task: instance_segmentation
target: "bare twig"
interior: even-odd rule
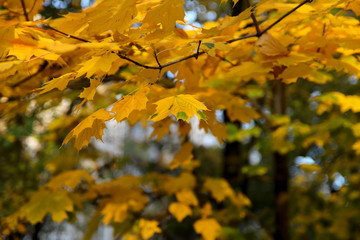
[[[157,54],[155,51],[156,50],[152,50],[154,51],[154,56],[157,63],[159,67],[159,68],[161,72],[162,67],[163,68],[158,59]]]
[[[217,57],[223,61],[227,62],[233,66],[235,66],[237,65],[233,63],[227,59],[217,54],[216,53],[216,57]]]
[[[199,40],[197,51],[197,56],[195,56],[195,59],[198,59],[200,48],[202,42],[203,41]]]
[[[54,31],[63,35],[64,35],[64,37],[75,39],[80,41],[89,43],[91,41],[78,37],[68,34],[67,34],[63,32],[48,25],[44,25],[45,27]]]
[[[48,66],[48,62],[46,61],[44,61],[44,63],[40,65],[39,69],[33,74],[30,75],[20,81],[16,83],[11,85],[10,87],[14,88],[19,86],[29,80],[37,75],[43,71]]]
[[[26,9],[25,3],[24,0],[20,0],[21,2],[22,7],[26,21],[29,21],[29,17],[27,12]]]
[[[227,44],[242,40],[249,38],[258,37],[258,35],[256,34],[249,34],[251,35],[246,35],[233,39],[226,41]]]
[[[254,13],[253,14],[253,10],[251,13],[251,17],[255,26],[257,34],[257,36],[260,36],[261,32],[260,27],[259,29],[259,25]],[[246,0],[247,7],[250,7],[250,5],[251,7],[250,0]]]
[[[294,8],[285,14],[277,20],[272,24],[266,28],[262,31],[261,30],[260,36],[267,32],[268,31],[280,22],[285,18],[294,12],[299,8],[305,4],[308,3],[310,3],[314,0],[306,0],[304,1]]]

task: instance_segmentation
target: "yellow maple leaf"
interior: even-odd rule
[[[191,189],[195,187],[196,181],[194,175],[190,174],[192,173],[183,172],[179,177],[174,177],[170,176],[169,175],[167,179],[163,181],[163,187],[165,191],[169,194],[174,194],[182,190],[187,189]]]
[[[174,156],[174,158],[168,167],[172,170],[176,168],[185,164],[185,165],[190,163],[193,158],[192,149],[193,151],[193,145],[190,143],[192,142],[186,142],[182,147],[178,153]]]
[[[172,33],[175,28],[175,24],[177,20],[183,20],[185,15],[183,7],[184,1],[182,0],[166,0],[151,10],[149,10],[147,14],[143,20],[143,24],[146,28],[153,29],[158,29],[150,35],[148,35],[152,38],[160,38]],[[161,24],[161,29],[159,25],[159,24]]]
[[[360,14],[360,2],[356,0],[352,0],[354,1],[350,1],[348,4],[348,8],[351,9],[358,17]]]
[[[128,204],[123,202],[110,202],[103,208],[101,212],[104,216],[103,220],[102,218],[103,223],[107,224],[111,222],[111,221],[120,223],[124,221],[128,216]]]
[[[220,224],[213,218],[205,218],[197,220],[194,224],[194,228],[197,233],[201,234],[204,239],[207,240],[215,240],[219,235],[221,228]]]
[[[230,199],[234,205],[235,205],[239,208],[241,208],[251,206],[251,202],[249,198],[240,192],[239,193],[231,195],[230,198]]]
[[[129,116],[133,111],[138,110],[138,111],[146,109],[146,105],[148,101],[148,99],[145,95],[149,92],[149,88],[145,88],[138,90],[135,94],[126,96],[122,99],[116,102],[113,107],[111,111],[111,112],[115,113],[114,118],[119,122],[129,117]]]
[[[20,216],[25,217],[30,223],[34,224],[41,221],[49,212],[52,216],[53,221],[60,222],[64,219],[67,219],[66,211],[73,211],[73,204],[71,200],[67,195],[66,192],[61,191],[53,192],[43,189],[41,189],[32,195],[29,202],[24,205],[20,210]]]
[[[44,86],[38,89],[40,91],[39,94],[43,94],[52,90],[56,88],[62,91],[66,88],[69,82],[70,81],[74,79],[75,79],[75,73],[67,73],[57,78],[55,78],[49,81],[44,83]]]
[[[186,189],[183,190],[176,193],[176,197],[178,201],[187,205],[191,206],[198,206],[198,200],[195,195],[193,191]]]
[[[192,212],[191,208],[187,205],[183,203],[179,203],[175,202],[176,203],[171,203],[169,207],[169,212],[173,215],[174,215],[178,222],[180,222],[187,216],[191,215],[192,213]]]
[[[203,207],[202,207],[200,211],[202,218],[206,218],[211,215],[212,215],[212,207],[210,203],[208,202],[206,203],[205,203]]]
[[[137,13],[136,4],[137,0],[117,1],[119,0],[104,0],[106,1],[101,1],[88,11],[87,15],[89,28],[88,27],[89,34],[100,34],[106,31],[111,30],[114,32],[122,33],[130,28],[133,20]]]
[[[52,189],[56,190],[63,189],[64,187],[73,189],[73,191],[82,180],[83,180],[89,183],[93,183],[95,181],[94,180],[90,174],[83,170],[74,170],[70,171],[67,171],[58,175],[51,179],[51,180],[46,186]]]
[[[87,78],[89,78],[95,74],[99,76],[103,75],[110,71],[112,65],[115,61],[121,59],[114,53],[109,52],[100,56],[94,56],[88,60],[82,63],[81,66],[77,72],[77,77],[82,77],[80,76],[86,75]]]
[[[352,151],[353,149],[356,153],[356,155],[360,155],[360,140],[356,141],[352,146]]]
[[[158,121],[163,119],[172,114],[177,118],[185,121],[189,121],[189,120],[194,114],[201,119],[206,121],[206,117],[201,110],[208,110],[204,104],[199,101],[195,99],[193,95],[183,94],[172,96],[160,100],[155,103],[157,105],[156,112],[151,118],[152,121]]]
[[[260,117],[259,116],[253,108],[248,107],[244,105],[239,105],[239,102],[236,101],[236,98],[234,98],[232,102],[231,100],[229,107],[226,109],[228,110],[227,113],[229,117],[232,122],[239,121],[249,123],[252,119],[256,119]]]
[[[107,111],[103,109],[99,109],[99,110],[89,116],[81,122],[67,135],[62,144],[62,146],[67,143],[73,138],[75,138],[75,146],[77,150],[80,150],[83,146],[87,146],[91,137],[93,136],[97,139],[102,139],[103,129],[106,127],[105,122],[111,119],[112,115]]]
[[[275,56],[279,56],[288,54],[288,50],[275,38],[269,33],[265,33],[257,40],[256,45],[259,49],[259,52],[267,56],[271,56],[271,57]]]
[[[82,99],[89,101],[93,100],[94,97],[96,93],[96,88],[100,85],[101,81],[101,80],[97,78],[92,78],[94,79],[90,79],[90,86],[86,88],[85,87],[83,91],[80,95],[80,98],[84,98]]]
[[[101,212],[104,216],[103,221],[106,225],[112,221],[115,222],[123,222],[127,218],[128,214],[128,209],[137,212],[143,210],[145,206],[148,201],[147,197],[138,189],[125,188],[121,187],[116,188],[110,188],[112,189],[111,193],[113,196],[109,198],[105,198],[101,203],[105,205]]]
[[[150,238],[156,233],[161,233],[161,230],[158,226],[158,221],[154,220],[148,220],[141,218],[139,222],[140,233],[143,239],[146,240]]]
[[[169,117],[166,118],[153,124],[152,126],[154,130],[153,131],[150,137],[151,138],[157,135],[156,140],[159,141],[163,138],[163,136],[169,133],[169,130],[170,126],[173,122],[173,120]]]
[[[208,178],[205,180],[204,187],[204,188],[210,191],[213,197],[217,202],[221,202],[227,197],[233,196],[234,195],[234,191],[233,190],[225,179]]]

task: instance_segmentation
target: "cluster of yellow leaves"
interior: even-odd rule
[[[320,84],[333,80],[328,71],[336,70],[360,77],[360,63],[356,57],[360,52],[359,20],[351,17],[332,15],[328,12],[334,8],[349,9],[359,16],[360,8],[357,0],[318,1],[303,6],[256,40],[250,38],[240,42],[231,43],[231,39],[257,33],[249,18],[253,12],[259,19],[268,14],[270,21],[261,21],[260,30],[266,29],[275,21],[274,16],[294,9],[298,5],[284,1],[276,2],[263,0],[248,8],[236,17],[226,17],[211,23],[205,23],[203,28],[189,31],[175,27],[176,23],[184,25],[183,0],[118,1],[114,0],[99,0],[92,6],[79,13],[69,13],[58,19],[31,21],[41,7],[41,1],[24,0],[30,21],[23,22],[21,1],[0,0],[2,10],[10,19],[0,19],[0,92],[1,96],[0,109],[5,113],[10,113],[20,105],[6,102],[11,98],[23,97],[36,88],[40,93],[54,96],[55,89],[65,92],[74,81],[83,83],[79,97],[83,99],[77,110],[87,101],[96,101],[97,94],[109,94],[104,88],[122,93],[121,99],[96,111],[79,123],[66,137],[63,144],[75,138],[75,146],[78,150],[87,145],[92,137],[101,140],[107,121],[114,119],[119,122],[127,119],[132,124],[137,121],[154,122],[152,137],[157,136],[158,141],[169,132],[170,125],[177,122],[183,141],[192,127],[188,121],[194,116],[200,119],[200,128],[212,133],[221,142],[228,137],[225,126],[216,117],[216,110],[224,110],[231,122],[249,122],[260,117],[256,104],[244,89],[249,84],[254,83],[264,89],[268,80],[281,81],[287,84],[295,83],[299,77]],[[171,170],[178,168],[184,170],[178,177],[167,175],[156,175],[151,183],[144,183],[138,177],[126,176],[101,184],[95,184],[91,176],[83,171],[72,171],[56,176],[43,188],[33,194],[28,202],[7,223],[16,218],[23,218],[34,224],[42,220],[47,214],[51,214],[53,220],[59,222],[67,218],[67,213],[75,210],[78,202],[100,197],[99,209],[103,223],[124,223],[132,214],[142,212],[149,202],[149,193],[175,196],[176,201],[169,203],[168,211],[180,222],[189,216],[195,217],[194,230],[207,240],[217,239],[222,225],[214,218],[209,202],[201,207],[194,190],[197,182],[191,171],[200,164],[192,155],[193,145],[185,140],[183,145],[169,166]],[[272,150],[287,154],[295,145],[287,140],[289,134],[307,135],[301,146],[307,149],[312,143],[322,147],[332,139],[320,125],[316,133],[312,134],[309,126],[301,125],[286,120],[272,119],[275,128],[270,135],[275,143]],[[252,204],[247,197],[234,191],[225,179],[206,178],[201,187],[218,203],[227,201],[239,208],[239,218],[244,218],[244,209]],[[359,112],[360,99],[357,95],[347,96],[337,91],[315,98],[319,103],[318,114],[322,114],[337,105],[343,113],[347,111]],[[126,238],[148,239],[161,230],[157,221],[140,218],[134,231],[129,233]],[[203,54],[166,67],[160,65],[197,53],[199,49]],[[83,182],[91,186],[81,199],[76,192]],[[169,86],[162,82],[165,71],[170,71],[174,76]],[[109,76],[116,76],[119,83],[109,87],[104,83],[109,80]],[[318,171],[317,166],[300,166],[304,171]],[[352,147],[360,155],[360,144],[358,140]],[[359,137],[358,126],[353,126],[354,136]],[[51,28],[38,28],[42,24]],[[112,103],[117,94],[112,94]]]

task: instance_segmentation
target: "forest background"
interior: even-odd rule
[[[356,0],[326,0],[198,1],[166,0],[126,1],[104,0],[95,2],[75,0],[0,0],[0,227],[1,239],[232,239],[360,239],[360,160],[359,85],[360,67],[360,2]]]

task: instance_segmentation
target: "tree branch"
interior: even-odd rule
[[[75,39],[80,41],[89,43],[91,41],[78,37],[68,34],[65,33],[59,30],[54,28],[49,25],[43,25],[47,28],[52,30],[65,36],[65,37]]]
[[[22,7],[26,21],[29,21],[29,17],[27,12],[26,9],[25,3],[24,0],[20,0],[21,2]]]
[[[251,15],[251,17],[255,26],[258,38],[260,36],[261,32],[261,30],[260,30],[258,22],[253,12],[252,10]],[[246,0],[247,7],[250,7],[250,5],[251,7],[250,0]]]
[[[14,84],[10,85],[10,87],[14,88],[19,86],[29,80],[34,77],[40,73],[48,66],[48,62],[46,60],[45,62],[41,64],[39,68],[35,73],[30,75],[18,82]]]
[[[257,37],[261,36],[272,28],[292,13],[305,4],[314,1],[312,0],[304,0],[304,1],[288,12],[262,31],[260,31],[259,25],[254,14],[252,12],[251,16],[253,20],[257,32],[256,34],[252,34],[241,36],[237,38],[226,41],[225,44],[229,44],[238,41],[250,38]],[[143,68],[148,69],[160,70],[164,68],[186,60],[193,58],[197,59],[201,55],[205,53],[204,51],[199,52],[201,43],[200,39],[196,53],[170,62],[166,64],[161,65],[155,53],[154,57],[158,65],[159,66],[150,66],[136,61],[120,53],[116,53],[119,57],[132,63]],[[67,34],[48,25],[44,25],[48,28],[56,32],[60,33],[69,38],[72,38],[84,42],[90,42],[90,41],[68,34]],[[250,5],[249,0],[246,0],[248,5]]]
[[[197,57],[196,55],[195,59],[198,59],[198,55],[199,55],[200,48],[202,41],[203,40],[199,40],[197,51]]]
[[[272,24],[266,28],[262,31],[261,32],[259,37],[268,31],[280,22],[285,18],[294,12],[299,8],[305,4],[308,3],[310,3],[314,0],[306,0],[304,1],[294,8],[285,14],[277,20]]]

